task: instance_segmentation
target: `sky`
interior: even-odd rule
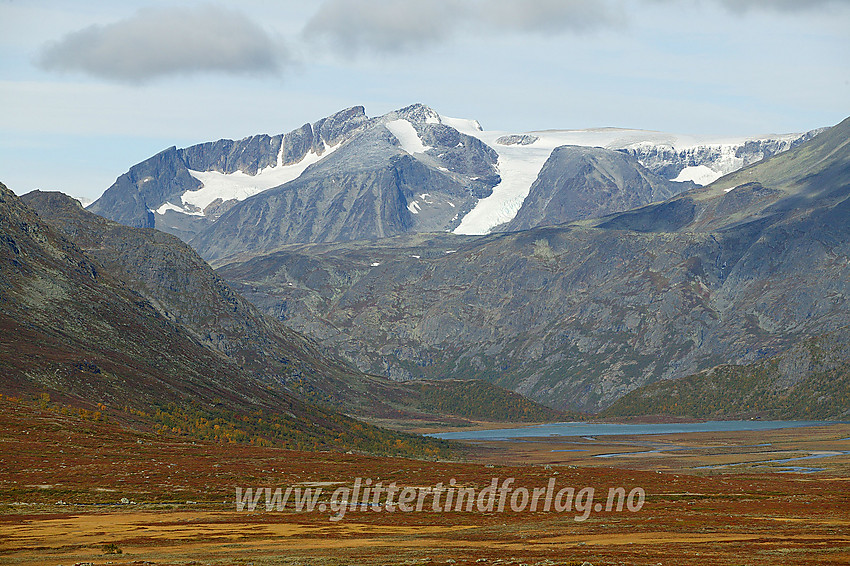
[[[189,2],[145,0],[0,0],[0,180],[19,195],[40,187],[94,200],[131,166],[170,146],[182,147],[211,140],[284,133],[350,106],[363,105],[371,117],[421,101],[446,116],[477,119],[485,129],[508,131],[602,127],[636,128],[680,133],[736,136],[799,132],[837,123],[850,115],[850,0],[358,0]]]

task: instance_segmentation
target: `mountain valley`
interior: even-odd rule
[[[495,420],[539,420],[559,415],[494,386],[458,381],[400,384],[363,374],[321,353],[313,344],[262,313],[231,290],[195,253],[177,238],[154,230],[125,227],[83,210],[76,201],[59,193],[31,193],[20,199],[1,185],[3,223],[2,336],[3,390],[5,395],[34,396],[56,410],[74,407],[138,426],[230,441],[275,442],[299,448],[350,448],[424,455],[446,451],[448,446],[359,423],[341,411],[365,418],[463,421],[459,416]]]
[[[789,354],[800,341],[844,333],[850,322],[843,307],[848,277],[845,203],[848,186],[848,123],[800,134],[719,140],[613,128],[514,133],[486,131],[474,120],[446,118],[427,106],[416,104],[372,119],[355,106],[286,134],[212,142],[183,149],[171,148],[133,167],[86,210],[58,194],[34,192],[23,197],[51,227],[79,246],[84,254],[197,344],[227,359],[257,383],[366,418],[425,417],[433,407],[467,407],[445,417],[546,419],[565,411],[629,413],[618,400],[726,365],[743,368]],[[515,391],[532,400],[510,414],[511,398],[485,383]],[[841,387],[830,394],[825,417],[842,416]],[[746,414],[748,408],[730,400],[710,414]],[[467,398],[471,392],[500,401],[481,403],[471,412]],[[774,382],[781,391],[799,383],[799,378]],[[839,372],[841,356],[824,371]]]
[[[847,328],[848,237],[846,211],[848,192],[848,124],[847,120],[805,144],[657,204],[576,223],[480,237],[444,235],[401,236],[388,240],[289,245],[269,254],[244,254],[217,270],[248,299],[297,330],[311,336],[363,370],[399,379],[446,376],[487,379],[557,408],[597,412],[632,390],[660,380],[682,377],[723,364],[748,364],[778,354],[804,339]],[[848,408],[838,403],[830,417],[840,417]]]

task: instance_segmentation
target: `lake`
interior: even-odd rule
[[[524,427],[486,430],[459,431],[427,435],[437,438],[451,440],[505,440],[535,437],[590,437],[614,435],[642,435],[702,432],[726,432],[767,430],[836,424],[836,421],[776,421],[748,420],[746,421],[713,421],[694,423],[633,424],[573,422],[554,423]]]

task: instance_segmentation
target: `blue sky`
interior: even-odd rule
[[[94,199],[132,165],[171,145],[184,146],[208,140],[285,132],[349,106],[364,105],[371,116],[421,101],[445,115],[478,119],[486,129],[522,131],[542,128],[629,127],[697,134],[748,135],[802,131],[833,124],[850,115],[850,0],[379,0],[167,2],[150,1],[0,0],[0,180],[20,195],[37,187]]]

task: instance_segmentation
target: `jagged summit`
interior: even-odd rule
[[[416,124],[443,124],[441,115],[433,109],[421,103],[416,103],[404,108],[388,113],[381,118],[382,121],[397,119],[404,119]]]
[[[572,145],[622,152],[663,180],[682,183],[658,196],[666,196],[712,180],[796,145],[818,133],[723,140],[617,128],[507,132],[483,130],[477,121],[444,116],[424,104],[418,103],[370,119],[362,106],[354,106],[285,134],[252,136],[239,140],[220,140],[183,148],[172,147],[129,169],[88,210],[131,226],[155,227],[189,241],[209,260],[239,252],[268,250],[287,243],[341,241],[384,237],[413,232],[451,231],[460,234],[485,234],[514,220],[535,185],[535,197],[551,200],[555,195],[540,195],[541,187],[555,187],[548,177],[564,177],[549,160],[556,148]],[[584,213],[566,209],[562,215],[547,214],[545,223],[585,218],[591,208]],[[642,195],[627,194],[620,203],[646,204]],[[601,206],[597,212],[618,212],[625,208]],[[545,219],[526,218],[521,224],[526,226]]]

